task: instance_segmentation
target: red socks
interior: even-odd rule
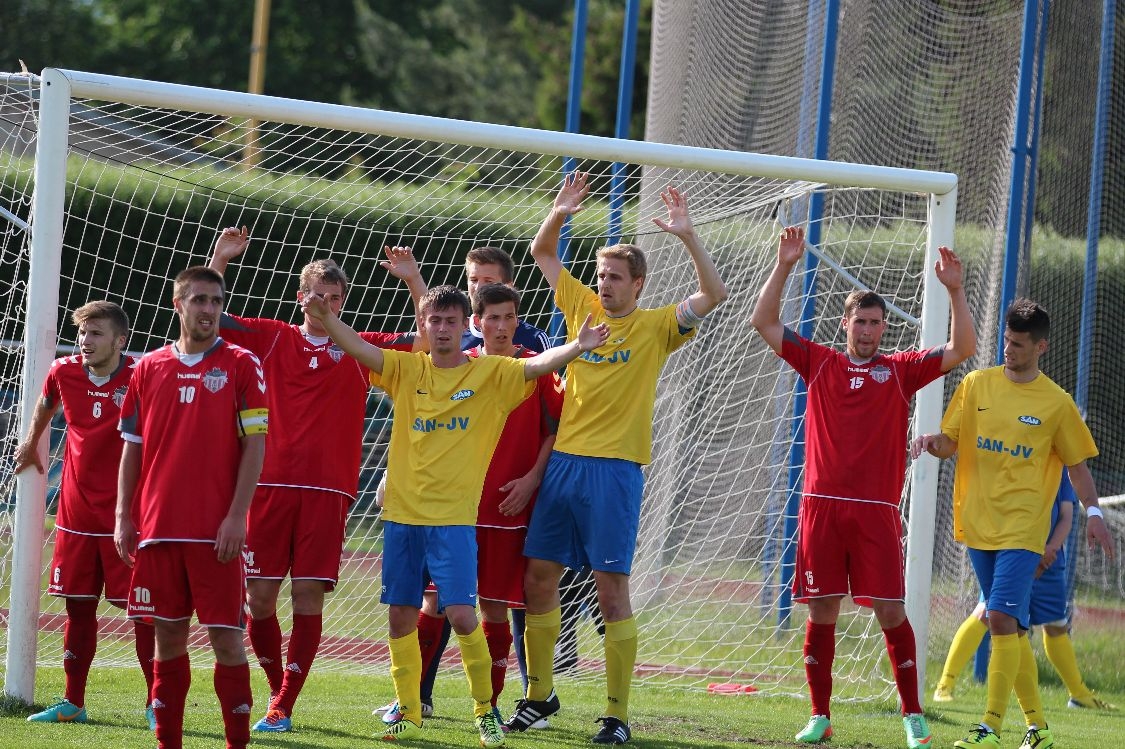
[[[282,644],[282,635],[276,612],[268,617],[258,619],[250,618],[247,624],[247,630],[252,649],[260,665],[265,672],[268,681],[271,697],[278,695],[283,687]]]
[[[188,655],[183,655],[166,661],[154,660],[154,682],[152,700],[156,721],[156,735],[160,749],[182,749],[183,721],[186,698],[191,680],[190,661]]]
[[[884,629],[883,632],[901,702],[904,715],[922,713],[918,688],[918,677],[916,661],[916,645],[915,636],[909,620],[905,620],[899,625],[891,629]]]
[[[491,678],[493,691],[492,696],[492,705],[496,708],[498,697],[503,690],[507,671],[507,662],[513,642],[513,638],[509,622],[495,623],[487,621],[481,621],[492,663]]]
[[[150,704],[153,694],[155,646],[155,628],[152,623],[134,619],[135,648],[138,661],[146,681],[146,707]]]
[[[227,749],[246,749],[250,739],[250,717],[252,702],[249,665],[245,663],[237,666],[227,666],[217,663],[214,667],[213,684],[222,712]]]
[[[832,663],[834,658],[835,644],[835,624],[815,624],[810,619],[807,623],[804,651],[805,668],[812,706],[812,714],[830,717],[830,704],[832,689]]]
[[[67,615],[64,632],[63,644],[64,650],[65,698],[77,707],[83,707],[86,686],[97,643],[98,625],[96,612],[98,603],[97,599],[77,599],[67,598],[65,603]]]
[[[442,640],[442,632],[445,621],[445,617],[433,617],[420,612],[417,623],[419,643],[421,653],[422,673],[426,674],[434,657],[440,657],[441,654],[437,652]]]
[[[294,615],[292,632],[289,639],[285,669],[280,691],[270,708],[280,710],[288,716],[292,714],[293,707],[300,693],[317,653],[321,639],[323,615]]]

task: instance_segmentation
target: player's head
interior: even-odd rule
[[[471,309],[469,300],[466,294],[455,286],[443,285],[429,289],[422,297],[419,303],[419,308],[422,321],[433,354],[446,355],[460,350],[461,335],[467,330]]]
[[[1025,298],[1019,298],[1012,303],[1005,316],[1004,348],[1004,365],[1006,370],[1013,373],[1037,373],[1039,359],[1047,350],[1050,331],[1050,319],[1046,309],[1032,300]]]
[[[319,259],[311,262],[302,268],[300,275],[300,283],[297,297],[300,304],[311,292],[324,298],[334,315],[339,315],[347,292],[349,283],[345,273],[332,259]],[[319,321],[305,314],[305,331],[311,335],[320,336],[327,335]]]
[[[225,287],[222,274],[206,266],[193,266],[183,270],[175,277],[173,301],[176,312],[180,319],[181,339],[189,339],[197,343],[206,343],[216,338],[225,295]]]
[[[489,246],[475,247],[467,253],[465,263],[467,286],[470,299],[474,297],[478,288],[486,284],[503,284],[512,285],[514,278],[514,264],[510,255],[502,249]]]
[[[647,264],[643,251],[637,246],[630,244],[618,244],[599,249],[596,254],[597,258],[597,285],[600,302],[607,313],[613,315],[627,314],[635,307],[642,291],[647,273]]]
[[[119,356],[125,345],[130,325],[128,317],[122,308],[116,304],[108,301],[101,300],[87,303],[73,311],[72,320],[78,329],[78,343],[85,366],[96,371],[106,368],[115,368],[119,362]]]
[[[509,355],[515,350],[513,339],[518,324],[519,293],[511,287],[500,283],[493,283],[480,286],[472,300],[473,310],[477,324],[481,331],[486,354]]]
[[[846,334],[846,346],[848,354],[857,359],[870,359],[877,354],[886,325],[886,301],[878,294],[870,290],[862,291],[857,290],[850,293],[845,300],[842,324]]]

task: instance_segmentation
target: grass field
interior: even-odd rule
[[[793,734],[805,724],[808,709],[805,700],[780,697],[720,696],[704,692],[642,687],[634,692],[632,708],[633,745],[658,749],[674,747],[793,747]],[[155,746],[155,740],[145,726],[143,711],[143,681],[137,669],[97,669],[92,673],[86,702],[92,721],[84,725],[51,725],[26,723],[27,708],[10,703],[0,706],[0,748],[98,749]],[[295,714],[295,732],[282,735],[255,735],[253,744],[260,747],[343,748],[368,743],[382,726],[370,711],[391,697],[390,678],[318,674],[314,669]],[[515,747],[588,747],[605,699],[600,686],[560,680],[558,686],[564,709],[551,720],[551,729],[509,736],[508,745]],[[1048,683],[1043,688],[1046,710],[1060,747],[1109,747],[1125,730],[1125,712],[1097,712],[1065,709],[1066,693]],[[893,703],[842,703],[834,706],[835,747],[904,747],[900,718]],[[415,746],[465,747],[478,745],[463,677],[440,679],[435,696],[437,715],[425,723],[425,739]],[[195,670],[186,721],[185,747],[222,747],[221,724],[208,670]],[[928,707],[928,716],[937,747],[950,747],[978,717],[985,697],[983,687],[962,682],[956,702]],[[40,706],[64,689],[62,668],[41,668],[38,673],[37,700]],[[1020,713],[1013,699],[1003,736],[1004,746],[1016,747],[1022,737]],[[260,715],[266,687],[258,669],[254,669],[255,721]],[[502,704],[506,713],[517,695],[510,685]],[[1101,696],[1119,705],[1125,704],[1125,694],[1106,693]]]

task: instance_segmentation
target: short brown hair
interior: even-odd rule
[[[868,308],[877,307],[881,310],[883,318],[886,319],[887,311],[887,306],[885,301],[880,295],[873,291],[867,290],[857,290],[850,293],[845,300],[844,307],[844,317],[849,319],[856,310]]]
[[[614,258],[626,261],[632,279],[643,278],[647,277],[647,264],[643,251],[635,245],[622,243],[601,248],[596,253],[596,258]]]
[[[482,246],[471,249],[467,254],[465,260],[466,266],[470,263],[481,265],[496,265],[501,269],[501,281],[506,284],[513,282],[515,270],[512,258],[505,250],[490,246]]]
[[[101,300],[90,302],[77,308],[72,314],[71,318],[75,326],[80,327],[92,320],[107,320],[119,336],[124,336],[128,334],[130,327],[128,316],[120,306],[108,301]]]
[[[207,266],[198,265],[189,267],[181,271],[174,279],[174,299],[180,300],[184,298],[190,285],[197,281],[213,282],[219,285],[223,295],[225,296],[225,285],[222,274]]]
[[[1005,317],[1005,325],[1009,330],[1019,333],[1025,332],[1029,334],[1032,341],[1037,342],[1049,337],[1051,324],[1049,314],[1043,306],[1028,298],[1018,298],[1010,305]]]
[[[483,314],[486,306],[508,302],[512,302],[518,315],[520,298],[519,293],[511,287],[500,283],[492,283],[478,287],[475,296],[472,301],[473,311],[478,316]]]
[[[419,309],[423,316],[430,311],[449,309],[460,309],[465,317],[469,317],[472,313],[471,306],[467,294],[455,286],[449,285],[443,285],[429,289],[422,297],[419,302]]]
[[[311,262],[304,266],[300,273],[300,284],[299,291],[303,293],[311,292],[313,284],[319,282],[330,284],[339,284],[341,288],[341,295],[346,296],[349,283],[348,278],[345,273],[336,262],[330,259],[319,259]]]

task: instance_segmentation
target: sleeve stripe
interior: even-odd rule
[[[266,434],[268,430],[268,409],[264,408],[250,409],[243,410],[238,413],[238,424],[240,436],[245,436],[259,434]]]

